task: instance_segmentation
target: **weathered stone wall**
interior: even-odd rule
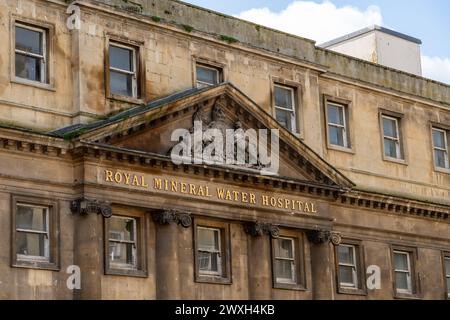
[[[448,174],[436,172],[433,167],[429,122],[450,123],[450,114],[445,105],[448,87],[402,73],[319,49],[313,49],[311,42],[231,18],[173,1],[150,1],[143,3],[143,16],[120,11],[103,5],[104,13],[97,8],[81,5],[81,30],[69,31],[65,25],[65,5],[50,2],[48,6],[43,1],[29,1],[26,6],[16,1],[8,0],[3,6],[0,28],[6,39],[11,32],[8,13],[33,19],[46,21],[55,25],[54,53],[55,91],[9,82],[10,51],[7,46],[2,46],[0,55],[7,63],[1,64],[2,72],[0,107],[1,121],[43,130],[59,128],[70,123],[84,122],[194,86],[194,59],[200,59],[224,65],[224,79],[231,82],[251,98],[267,112],[272,113],[272,85],[275,80],[298,86],[299,118],[300,135],[308,146],[343,171],[362,188],[388,193],[394,192],[414,198],[442,201],[450,195]],[[141,100],[129,102],[108,98],[105,94],[105,57],[107,36],[141,42],[145,64],[145,95]],[[347,99],[352,102],[353,116],[349,124],[352,137],[353,153],[339,152],[326,148],[326,133],[323,109],[323,94]],[[379,108],[390,109],[404,114],[403,129],[407,165],[383,161],[378,116]],[[284,60],[271,47],[255,50],[263,44],[274,45],[269,39],[279,39],[285,48],[299,48],[306,56],[298,57],[295,53],[285,52]],[[207,31],[219,34],[231,34],[228,29],[239,33],[234,36],[242,41],[231,45],[199,30],[211,23]],[[321,64],[329,64],[331,72],[320,75],[320,71],[300,64],[313,59],[314,55]],[[194,30],[188,32],[178,24],[192,24]],[[341,74],[352,81],[346,85],[337,75]],[[259,34],[264,34],[259,43],[255,42]],[[417,91],[421,97],[407,96]],[[392,89],[405,92],[393,95]],[[428,98],[436,100],[431,104],[426,104]],[[392,88],[388,90],[374,90],[381,87]],[[164,19],[156,22],[155,15]],[[250,47],[243,42],[253,43]]]
[[[233,17],[189,4],[174,0],[159,1],[151,0],[137,0],[133,2],[142,6],[136,6],[121,0],[95,0],[119,8],[137,10],[143,15],[161,18],[165,21],[190,26],[197,30],[211,34],[220,38],[221,35],[229,36],[247,45],[270,51],[274,54],[278,53],[324,66],[331,72],[360,81],[380,86],[388,89],[392,89],[430,99],[435,101],[445,103],[448,107],[450,103],[450,86],[396,70],[316,47],[313,41],[275,30]]]
[[[0,2],[0,38],[2,42],[0,49],[0,124],[14,124],[44,131],[71,124],[78,110],[74,109],[72,98],[74,94],[73,88],[71,62],[72,58],[71,47],[71,36],[69,31],[65,26],[67,16],[62,5],[44,1],[25,1],[8,0]],[[12,37],[11,26],[13,17],[23,17],[39,22],[53,24],[55,31],[54,45],[50,57],[50,67],[54,73],[54,86],[47,89],[15,82],[11,73],[11,64],[14,60],[14,43]]]
[[[84,122],[182,90],[193,87],[194,59],[200,59],[224,66],[224,77],[251,98],[267,112],[272,113],[272,83],[279,81],[298,86],[300,136],[306,144],[349,177],[362,189],[432,202],[447,203],[450,196],[450,175],[433,169],[430,121],[450,124],[450,87],[314,47],[313,42],[175,1],[144,1],[141,16],[109,6],[95,7],[92,1],[79,2],[82,12],[81,31],[69,31],[66,27],[66,5],[63,1],[7,0],[0,3],[0,37],[6,45],[0,46],[0,125],[12,124],[43,131],[59,128],[73,123]],[[72,216],[69,202],[84,193],[90,197],[115,202],[114,212],[138,212],[146,216],[149,208],[174,206],[191,210],[194,214],[224,219],[230,222],[233,284],[229,285],[212,285],[194,282],[192,229],[178,228],[178,248],[180,284],[183,289],[181,298],[208,298],[245,299],[250,297],[249,264],[260,257],[251,254],[250,238],[235,217],[238,208],[241,214],[293,223],[294,218],[266,212],[249,212],[244,208],[202,203],[201,207],[194,201],[105,188],[92,181],[83,189],[79,184],[94,177],[106,160],[93,160],[90,167],[71,159],[28,153],[23,150],[1,149],[0,175],[0,298],[58,298],[153,299],[157,297],[156,225],[149,218],[147,251],[148,263],[148,277],[141,278],[104,275],[103,220],[101,216]],[[367,260],[365,265],[376,264],[382,268],[382,290],[369,291],[367,299],[392,298],[392,277],[389,250],[392,243],[418,247],[418,266],[424,298],[443,298],[441,251],[449,249],[448,223],[391,214],[370,209],[358,210],[346,206],[335,205],[326,214],[333,214],[336,219],[336,229],[349,237],[362,239]],[[11,194],[20,194],[57,199],[60,207],[61,269],[57,271],[11,268]],[[54,49],[50,54],[55,77],[52,90],[11,82],[11,14],[52,24],[55,30]],[[145,64],[145,96],[139,101],[126,102],[105,97],[105,65],[106,35],[141,42]],[[327,148],[323,95],[351,101],[351,115],[350,125],[352,150],[345,152]],[[379,116],[379,108],[401,113],[406,155],[405,164],[383,161]],[[307,291],[293,291],[269,288],[268,298],[307,299],[313,298],[310,247],[307,242],[305,246]],[[75,263],[88,270],[82,293],[73,293],[66,288],[66,267]],[[358,298],[350,295],[337,295],[333,287],[327,294],[332,298]],[[131,5],[118,0],[107,2],[120,6]],[[142,170],[124,163],[120,168]],[[330,273],[323,277],[324,283],[332,279]],[[328,260],[334,261],[334,255],[331,249]]]
[[[138,191],[125,186],[106,186],[100,183],[97,173],[106,168],[146,173],[154,173],[203,184],[203,178],[182,174],[172,175],[167,172],[123,163],[119,164],[96,158],[87,158],[84,165],[58,158],[19,152],[1,152],[2,159],[11,165],[0,167],[0,181],[3,187],[0,198],[0,298],[5,299],[101,299],[158,299],[157,288],[163,280],[157,276],[158,254],[174,254],[164,251],[168,242],[157,241],[158,228],[174,228],[166,236],[176,236],[175,248],[177,258],[170,267],[177,272],[169,275],[177,279],[180,290],[177,297],[185,299],[246,299],[252,296],[252,270],[256,263],[267,272],[258,276],[264,280],[259,295],[268,299],[311,299],[316,296],[314,285],[319,282],[327,284],[330,291],[324,292],[326,298],[341,299],[389,299],[393,298],[391,244],[417,248],[418,258],[415,264],[420,277],[420,291],[424,299],[442,299],[444,291],[443,272],[441,254],[450,247],[450,224],[440,221],[335,203],[329,209],[313,214],[291,216],[285,213],[249,209],[244,205],[225,206],[212,202],[203,202],[200,207],[195,199]],[[270,237],[265,235],[257,239],[245,233],[241,219],[250,217],[256,220],[271,221],[282,225],[282,233],[287,230],[299,232],[311,228],[311,219],[332,217],[335,231],[341,233],[343,239],[360,239],[365,259],[365,266],[376,265],[381,268],[381,290],[368,290],[368,295],[357,296],[336,293],[335,256],[331,243],[327,248],[327,272],[314,279],[312,270],[319,267],[310,259],[318,249],[303,236],[306,290],[289,290],[272,288]],[[11,267],[11,194],[51,198],[59,201],[61,265],[59,271],[40,270]],[[148,276],[138,277],[107,275],[104,270],[104,217],[95,214],[83,215],[71,214],[70,201],[80,196],[80,185],[83,181],[83,195],[89,198],[112,203],[113,213],[121,215],[140,215],[148,221],[146,248]],[[194,258],[193,225],[189,227],[159,225],[152,221],[149,212],[156,208],[180,208],[193,214],[193,218],[205,221],[220,221],[230,224],[231,284],[199,283],[194,280]],[[82,290],[69,291],[66,286],[68,275],[65,270],[71,264],[80,265],[82,272]],[[267,252],[250,250],[256,240]],[[29,160],[41,165],[30,173]],[[234,182],[235,188],[248,188],[247,184]],[[320,201],[308,194],[312,201]],[[61,178],[55,182],[55,175]]]

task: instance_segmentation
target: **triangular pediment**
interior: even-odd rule
[[[151,102],[145,106],[134,108],[116,115],[106,120],[75,129],[81,134],[76,139],[81,142],[96,143],[126,150],[132,150],[167,157],[171,155],[172,148],[180,142],[172,141],[174,130],[184,130],[185,134],[189,133],[192,140],[192,156],[199,145],[206,149],[211,142],[211,138],[201,138],[200,143],[194,144],[194,128],[200,123],[203,130],[214,129],[222,133],[226,141],[226,130],[234,130],[241,133],[251,129],[258,134],[260,129],[266,129],[270,141],[270,129],[278,129],[279,138],[278,169],[276,176],[286,178],[342,187],[352,187],[353,183],[319,156],[288,130],[279,125],[277,121],[243,93],[231,84],[225,83],[216,86],[200,89],[192,89]],[[271,154],[270,150],[258,148],[254,145],[258,150],[257,163],[234,164],[228,165],[225,159],[225,148],[223,154],[224,160],[222,166],[255,172],[265,166],[259,159],[259,153]],[[234,143],[237,151],[239,139],[249,139],[235,134]],[[246,162],[250,162],[248,150],[252,148],[247,143],[246,152]]]

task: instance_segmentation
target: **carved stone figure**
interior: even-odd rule
[[[227,163],[227,150],[226,146],[227,142],[227,130],[234,131],[232,143],[233,151],[231,155],[234,164],[248,168],[257,169],[262,169],[259,159],[256,131],[254,131],[255,139],[247,139],[248,135],[244,130],[241,121],[232,122],[227,118],[223,109],[224,99],[219,100],[215,102],[210,112],[205,111],[206,106],[199,105],[192,118],[193,123],[189,131],[181,139],[190,145],[191,156],[195,159],[201,157],[202,162],[209,160],[214,163]],[[205,151],[208,147],[211,151],[211,159],[204,159],[205,155]],[[217,135],[221,135],[222,141],[214,141],[218,139]],[[167,153],[170,154],[173,148]],[[237,157],[240,153],[240,158]]]

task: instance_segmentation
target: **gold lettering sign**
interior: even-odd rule
[[[259,206],[290,211],[290,212],[309,213],[317,213],[316,203],[312,202],[303,201],[292,198],[280,196],[274,196],[266,194],[258,194],[253,192],[237,190],[219,187],[214,187],[210,185],[197,184],[174,180],[171,180],[159,177],[151,177],[139,174],[126,173],[120,171],[104,170],[104,182],[115,184],[138,187],[149,189],[156,191],[188,195],[196,197],[219,200],[226,202],[239,203],[246,204],[250,206]]]

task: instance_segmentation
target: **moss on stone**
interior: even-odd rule
[[[188,25],[182,24],[182,28],[187,32],[189,33],[193,31],[194,29],[193,27]]]
[[[161,18],[157,16],[152,16],[151,19],[155,22],[161,22]]]
[[[67,141],[69,141],[87,132],[87,129],[85,128],[81,128],[76,130],[68,132],[62,135],[62,138]]]
[[[229,44],[238,42],[238,40],[230,36],[222,35],[220,35],[219,38],[221,41],[225,41],[225,42],[229,43]]]

